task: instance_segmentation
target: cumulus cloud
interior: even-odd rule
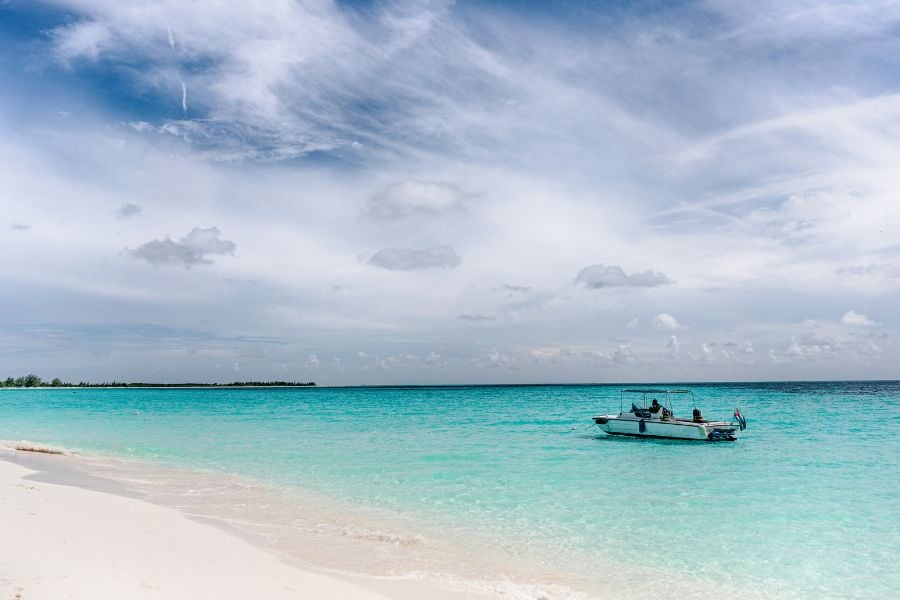
[[[500,352],[493,347],[488,353],[488,366],[496,368],[515,368],[517,361],[515,357]]]
[[[461,209],[466,195],[457,187],[448,183],[437,181],[410,180],[397,182],[372,197],[366,206],[365,213],[372,217],[384,219],[396,219],[419,215],[436,215]]]
[[[139,205],[131,203],[123,203],[117,211],[117,215],[119,219],[127,219],[133,217],[138,216],[142,213],[142,209]]]
[[[621,364],[634,363],[636,360],[635,356],[632,350],[632,345],[628,340],[626,342],[619,344],[613,355],[613,361]]]
[[[132,257],[143,260],[155,265],[172,265],[188,267],[203,264],[211,264],[210,255],[218,255],[233,254],[236,248],[235,242],[221,238],[221,231],[216,227],[204,228],[195,228],[176,242],[167,236],[165,238],[150,241],[129,252]]]
[[[855,327],[871,327],[877,324],[866,315],[859,313],[851,309],[842,315],[841,322],[843,325]]]
[[[461,260],[452,247],[444,245],[423,249],[404,249],[386,248],[378,251],[368,260],[368,264],[390,270],[406,271],[439,268],[454,268],[460,264]]]
[[[740,366],[750,366],[755,364],[755,350],[751,341],[747,339],[743,344],[729,341],[722,343],[712,341],[700,344],[699,348],[700,352],[699,356],[689,351],[690,358],[709,364]],[[778,358],[770,351],[770,358],[777,363]]]
[[[664,273],[648,270],[638,273],[627,274],[620,266],[608,265],[600,264],[583,267],[574,280],[574,284],[581,284],[590,289],[621,287],[655,287],[667,284],[673,283]]]
[[[835,354],[843,349],[842,343],[830,337],[818,335],[814,333],[808,332],[800,336],[791,338],[791,342],[785,352],[785,356],[796,359],[805,360],[813,360],[833,358]]]
[[[653,324],[656,328],[671,330],[678,330],[685,329],[686,326],[678,322],[675,317],[667,313],[660,313],[653,320]]]

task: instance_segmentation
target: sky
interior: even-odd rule
[[[329,385],[848,379],[900,378],[900,0],[830,0],[545,2],[269,0],[263,4],[207,0],[1,0],[0,22],[0,377],[36,374],[70,381],[223,382],[239,380],[310,380]]]

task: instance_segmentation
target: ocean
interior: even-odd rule
[[[737,442],[708,443],[609,437],[590,425],[593,415],[619,411],[621,385],[336,388],[0,389],[0,439],[53,445],[78,453],[91,472],[124,482],[150,499],[238,531],[289,560],[327,570],[382,577],[427,579],[452,589],[501,593],[508,598],[703,598],[722,593],[738,598],[878,598],[895,596],[900,587],[900,382],[678,384],[694,391],[697,405],[708,418],[728,418],[738,405],[749,423]],[[675,399],[676,416],[689,416],[693,406],[689,400]]]

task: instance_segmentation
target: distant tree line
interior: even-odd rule
[[[55,378],[50,382],[45,381],[40,377],[33,374],[28,375],[15,378],[9,377],[0,383],[0,387],[58,387],[70,385],[62,382],[59,378]]]
[[[80,382],[76,384],[63,382],[59,378],[55,378],[49,382],[34,374],[31,374],[16,378],[9,377],[0,382],[0,388],[75,387],[91,388],[108,387],[126,388],[131,387],[153,387],[157,388],[180,387],[305,387],[316,386],[315,382],[262,381],[254,381],[234,382],[225,384],[213,383],[159,383],[119,382],[115,381],[99,383]]]

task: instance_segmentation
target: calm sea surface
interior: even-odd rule
[[[899,382],[693,385],[697,404],[706,416],[726,418],[739,405],[750,425],[735,443],[670,442],[607,437],[591,426],[590,416],[619,409],[619,386],[192,389],[78,389],[0,390],[0,439],[31,441],[61,446],[91,456],[98,471],[124,480],[162,502],[245,529],[285,556],[331,569],[389,576],[433,578],[452,586],[499,590],[511,597],[703,597],[724,592],[740,598],[894,598],[900,588],[900,392]],[[692,404],[675,402],[676,415],[689,416]]]

